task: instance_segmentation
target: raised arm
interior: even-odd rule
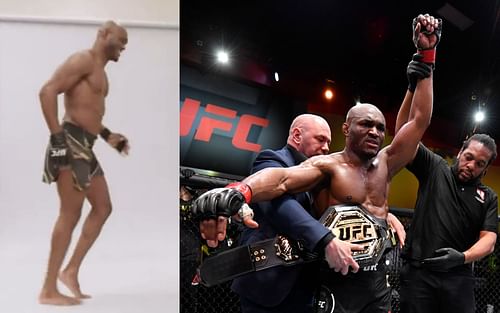
[[[434,66],[436,47],[440,39],[441,29],[442,25],[438,25],[438,29],[436,29],[436,34],[428,34],[427,27],[425,27],[425,32],[421,31],[423,22],[428,26],[428,17],[420,14],[413,22],[413,40],[414,44],[417,49],[417,53],[413,57],[407,68],[408,88],[397,116],[395,128],[395,135],[403,125],[409,120],[411,104],[416,87],[418,81],[422,79],[430,76]],[[438,19],[437,23],[441,23]]]
[[[396,131],[395,136],[391,144],[386,148],[389,177],[393,177],[397,172],[413,159],[419,143],[431,120],[433,102],[432,75],[432,69],[434,65],[435,48],[440,39],[441,27],[441,21],[427,15],[421,15],[414,20],[414,41],[418,51],[414,56],[407,69],[409,83],[409,87],[402,104],[396,122]]]
[[[396,134],[391,144],[387,149],[388,159],[388,167],[391,178],[402,168],[413,159],[415,152],[422,137],[430,122],[432,111],[432,78],[428,78],[421,81],[418,85],[412,101],[409,120],[402,126]]]
[[[411,104],[413,99],[413,95],[414,91],[407,90],[405,96],[398,112],[398,113],[395,126],[395,135],[399,131],[402,126],[408,121],[410,112]]]

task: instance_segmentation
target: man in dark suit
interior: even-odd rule
[[[313,264],[285,267],[276,267],[242,276],[234,280],[232,289],[240,295],[241,308],[243,313],[257,312],[312,312],[314,290],[317,285],[315,276],[317,265]],[[246,228],[242,235],[241,244],[245,245],[275,237],[280,234],[303,243],[308,250],[322,252],[333,236],[331,232],[310,215],[312,199],[310,193],[305,192],[292,195],[285,195],[272,201],[262,202],[252,205],[259,228]],[[289,167],[299,164],[309,157],[328,153],[331,140],[331,132],[328,123],[321,117],[310,114],[304,114],[299,116],[292,122],[286,146],[279,150],[265,150],[259,153],[253,165],[252,173],[268,167]]]

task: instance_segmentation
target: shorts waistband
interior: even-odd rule
[[[388,224],[386,219],[379,218],[372,215],[373,214],[368,213],[373,219],[377,224],[385,229],[388,229]],[[366,212],[368,212],[367,210]]]
[[[75,124],[68,122],[64,121],[66,122],[63,122],[62,127],[71,134],[79,133],[92,142],[94,142],[97,138],[97,136],[87,131],[81,127]]]

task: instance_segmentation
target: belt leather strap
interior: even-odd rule
[[[313,253],[308,253],[301,249],[297,243],[293,242],[282,236],[277,236],[276,238],[260,241],[249,245],[237,247],[220,253],[204,260],[199,269],[202,284],[208,287],[216,285],[230,280],[245,274],[266,269],[277,266],[293,266],[299,264],[311,262],[319,259],[318,255]]]
[[[311,262],[320,259],[319,254],[306,251],[300,244],[283,236],[277,237],[230,249],[206,259],[201,265],[199,270],[202,284],[206,286],[213,286],[230,280],[245,274],[266,269],[277,266],[292,266],[303,263]],[[328,228],[340,239],[364,245],[366,250],[353,252],[353,257],[361,267],[376,264],[387,250],[395,245],[395,237],[385,221],[371,217],[361,205],[335,205],[327,209],[319,221]],[[361,230],[368,230],[366,236],[361,239],[356,237],[364,232]]]

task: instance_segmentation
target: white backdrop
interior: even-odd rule
[[[95,149],[106,174],[112,198],[114,211],[83,265],[81,275],[82,291],[92,294],[94,298],[70,310],[74,312],[138,313],[175,312],[179,309],[178,288],[179,249],[178,230],[178,58],[178,29],[166,27],[140,27],[128,27],[129,42],[118,63],[110,63],[107,67],[110,85],[105,122],[109,129],[126,134],[132,147],[130,156],[122,157],[99,139]],[[41,183],[43,155],[49,132],[42,116],[38,99],[38,90],[67,56],[77,50],[91,47],[96,34],[97,24],[17,22],[0,20],[0,278],[0,312],[19,313],[56,312],[68,309],[37,305],[37,298],[46,267],[50,235],[58,210],[58,203],[55,186]],[[89,211],[87,202],[84,208],[84,215]],[[73,238],[80,233],[80,223]]]
[[[14,16],[49,17],[77,19],[85,20],[92,19],[108,19],[111,17],[114,19],[130,21],[143,21],[159,23],[165,23],[169,25],[179,25],[179,5],[180,1],[176,0],[0,0],[0,13],[3,16]]]

